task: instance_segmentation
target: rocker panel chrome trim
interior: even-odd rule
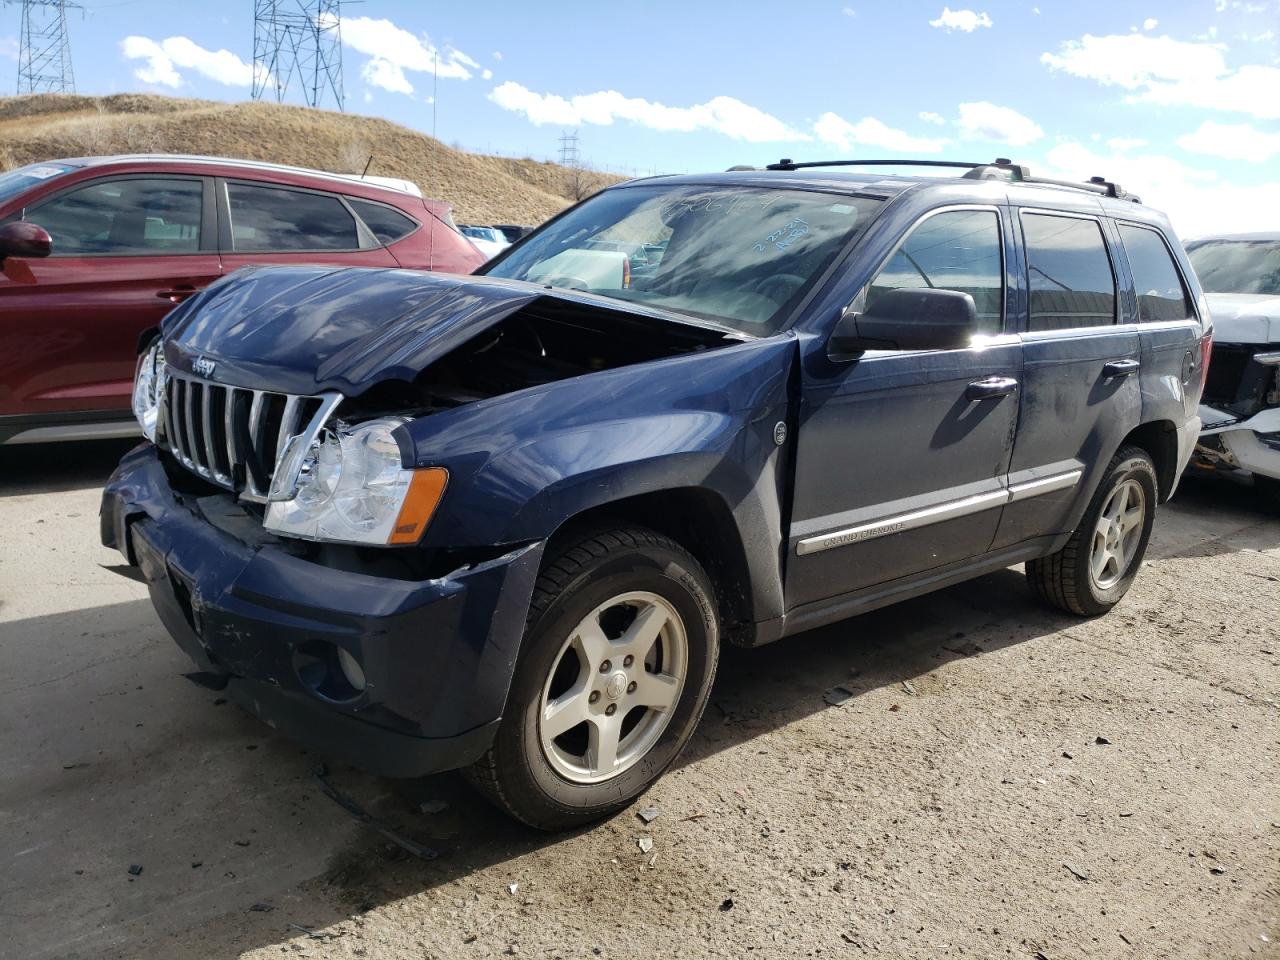
[[[984,511],[995,507],[1076,486],[1084,473],[1080,470],[1074,470],[1017,484],[1011,487],[940,504],[935,506],[801,539],[796,546],[797,555],[804,556],[847,545],[906,531]]]

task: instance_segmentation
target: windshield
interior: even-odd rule
[[[1188,255],[1204,290],[1210,293],[1223,293],[1280,295],[1280,240],[1207,240],[1188,247]]]
[[[502,260],[479,271],[497,277],[538,282],[685,313],[758,336],[774,332],[848,242],[863,232],[883,205],[878,199],[798,190],[655,184],[611,189],[597,195],[527,239]]]
[[[54,163],[43,163],[30,165],[0,174],[0,205],[32,186],[75,169],[72,165]]]

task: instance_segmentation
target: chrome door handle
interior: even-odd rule
[[[1111,361],[1106,363],[1103,368],[1103,373],[1105,377],[1112,378],[1123,378],[1139,371],[1140,365],[1138,360],[1129,358]]]
[[[1018,380],[1009,377],[991,376],[970,383],[966,389],[966,399],[973,401],[998,398],[1014,393],[1018,385]]]

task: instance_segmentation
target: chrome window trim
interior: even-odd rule
[[[906,513],[885,517],[869,522],[801,539],[796,543],[797,556],[805,556],[836,548],[918,528],[984,511],[991,508],[1074,487],[1078,484],[1084,472],[1077,469],[1016,484],[999,490],[967,497]]]

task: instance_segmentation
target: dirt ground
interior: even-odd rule
[[[1190,482],[1160,514],[1147,565],[1126,601],[1105,619],[1075,620],[1037,607],[1015,569],[768,647],[726,654],[707,714],[684,758],[640,803],[662,811],[648,826],[631,810],[576,835],[539,835],[511,824],[470,793],[455,775],[401,783],[333,767],[329,780],[404,837],[440,851],[431,863],[407,855],[324,796],[311,773],[319,761],[181,676],[189,667],[155,619],[143,587],[112,570],[121,559],[97,545],[98,490],[123,446],[3,449],[0,476],[0,956],[16,958],[460,958],[495,956],[643,958],[763,957],[1224,958],[1280,955],[1280,511],[1233,484]],[[836,707],[822,695],[839,684],[854,694]]]

